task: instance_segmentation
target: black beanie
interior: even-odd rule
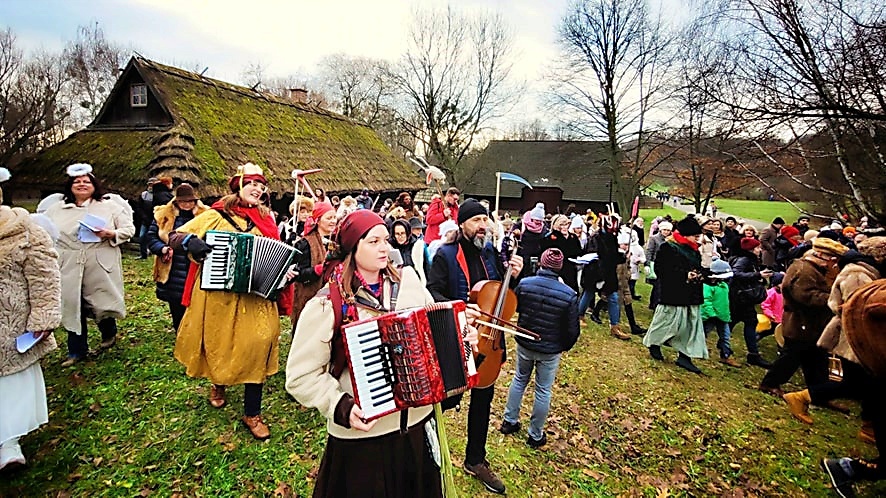
[[[702,233],[702,229],[694,215],[690,214],[685,218],[676,223],[675,229],[684,237],[698,235]]]
[[[459,206],[457,219],[459,226],[471,218],[478,215],[489,215],[488,210],[477,200],[473,198],[468,198]]]
[[[785,223],[784,219],[781,217],[777,217],[773,220],[772,224],[775,224],[784,225]]]

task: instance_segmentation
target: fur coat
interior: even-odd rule
[[[31,221],[30,215],[23,209],[1,206],[0,211],[0,304],[0,376],[7,376],[28,368],[43,356],[57,347],[53,335],[49,335],[24,354],[18,353],[15,348],[15,338],[27,331],[40,331],[55,329],[60,321],[61,308],[60,303],[61,298],[58,256],[49,235],[41,228]]]
[[[827,302],[828,306],[835,315],[826,326],[818,342],[819,346],[845,359],[858,363],[858,359],[848,342],[847,338],[842,332],[841,322],[842,318],[842,306],[852,295],[857,289],[871,282],[880,278],[880,273],[872,266],[864,262],[857,262],[846,265],[836,278],[833,285]]]
[[[172,202],[164,205],[155,207],[153,212],[158,231],[157,235],[159,239],[168,245],[169,239],[169,235],[175,228],[175,222],[176,218],[179,214],[179,209]],[[164,263],[160,257],[155,257],[153,272],[154,281],[160,283],[166,283],[169,278],[172,265],[172,260]],[[208,207],[198,200],[193,212],[195,216],[207,211]]]

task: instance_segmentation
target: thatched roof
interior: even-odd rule
[[[563,201],[604,202],[609,201],[609,188],[606,183],[610,175],[606,160],[606,143],[590,141],[491,141],[476,161],[461,186],[463,197],[474,195],[491,197],[495,195],[497,171],[518,174],[536,187],[558,187],[563,190]],[[501,187],[501,197],[518,198],[522,197],[523,184],[503,180]]]
[[[13,177],[18,185],[39,189],[58,188],[64,180],[63,172],[68,163],[90,162],[108,189],[134,195],[141,191],[147,178],[153,176],[168,176],[198,185],[203,196],[227,194],[226,180],[241,163],[251,162],[265,166],[273,190],[284,192],[292,190],[290,174],[293,169],[323,168],[322,172],[308,177],[312,186],[324,188],[329,193],[357,191],[363,188],[385,192],[425,188],[423,181],[402,158],[395,156],[370,127],[334,113],[313,106],[227,83],[134,56],[120,77],[98,117],[92,124],[19,166]],[[149,95],[161,105],[155,112],[165,115],[165,122],[130,124],[124,114],[130,109],[114,102],[128,102],[129,84],[135,78],[147,84]]]

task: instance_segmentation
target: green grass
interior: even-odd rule
[[[667,363],[653,362],[636,337],[627,343],[610,338],[607,328],[592,324],[584,330],[575,348],[564,355],[554,389],[552,409],[547,426],[549,444],[538,452],[525,446],[526,429],[507,437],[497,432],[514,364],[507,363],[497,384],[488,443],[489,460],[506,483],[510,497],[567,496],[829,496],[825,477],[816,465],[820,457],[840,455],[876,456],[876,450],[855,439],[859,425],[857,404],[852,416],[814,409],[815,426],[805,426],[790,417],[783,403],[756,390],[763,372],[757,368],[730,369],[712,359],[698,362],[705,376],[688,375],[673,364],[674,352],[666,349]],[[281,341],[281,372],[267,380],[263,411],[273,433],[269,442],[256,442],[240,424],[242,388],[230,388],[229,405],[219,411],[208,406],[208,382],[188,378],[172,356],[174,341],[165,304],[154,299],[149,262],[124,257],[129,316],[120,322],[120,340],[115,348],[73,368],[61,369],[64,351],[55,351],[43,361],[50,407],[50,423],[21,440],[30,467],[0,478],[0,496],[309,496],[325,442],[325,422],[315,410],[306,410],[285,396],[282,366],[291,341],[287,319]],[[448,413],[447,426],[455,466],[463,460],[467,409]],[[462,496],[486,496],[482,486],[455,468],[456,484]],[[886,484],[862,486],[861,496],[883,496]],[[648,325],[650,316],[643,303],[635,306],[640,322]],[[743,359],[744,345],[739,332],[732,341],[738,358]],[[774,358],[772,338],[762,341],[763,355]],[[525,428],[532,395],[524,397],[522,420]],[[647,297],[650,289],[641,282],[638,293]],[[99,336],[93,328],[89,340],[96,345]],[[713,336],[708,346],[716,357]]]
[[[665,217],[663,216],[670,215],[675,220],[679,220],[685,217],[686,213],[668,205],[664,205],[662,209],[641,209],[639,213],[640,217],[644,218],[645,226],[648,228],[654,218],[658,216]]]
[[[772,221],[775,217],[780,216],[789,224],[796,222],[797,218],[801,215],[800,211],[790,204],[782,201],[767,201],[724,199],[716,199],[715,202],[720,212],[727,213],[738,217],[755,220],[768,223]],[[805,209],[812,209],[812,207],[806,203],[799,203]]]

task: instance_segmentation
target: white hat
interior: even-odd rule
[[[673,230],[673,224],[667,221],[663,221],[658,224],[658,229],[661,230],[665,229],[669,230]]]
[[[441,237],[445,237],[449,233],[453,231],[458,231],[458,226],[454,220],[448,220],[440,224],[439,229],[439,233]]]
[[[78,163],[69,165],[66,169],[66,175],[73,177],[77,177],[89,174],[93,172],[93,168],[90,164],[84,163]]]
[[[838,231],[842,231],[843,227],[838,221],[834,221],[830,224],[829,228],[832,230]]]
[[[574,216],[571,221],[570,228],[571,229],[580,228],[585,229],[586,227],[584,222],[580,216]]]
[[[622,244],[629,245],[631,241],[631,237],[629,233],[624,232],[620,232],[617,237],[617,241],[620,245]]]
[[[8,169],[4,167],[0,167],[0,183],[7,181],[11,178],[11,174]]]
[[[537,220],[544,220],[545,216],[545,208],[544,204],[539,202],[535,206],[530,212],[530,219]]]

